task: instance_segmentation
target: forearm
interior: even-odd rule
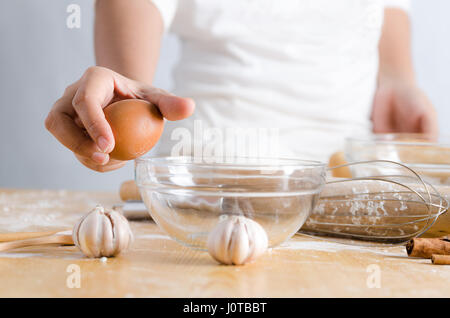
[[[159,55],[160,43],[163,31],[163,23],[161,17],[157,8],[153,6],[149,0],[97,0],[96,5],[95,28],[94,39],[95,37],[95,50],[96,62],[98,66],[103,66],[113,70],[129,78],[151,84],[156,67]]]
[[[411,53],[411,46],[410,23],[408,14],[404,11],[400,9],[386,8],[384,22],[381,38],[379,44],[379,81],[383,81],[385,79],[393,79],[412,83],[415,81],[415,77]]]

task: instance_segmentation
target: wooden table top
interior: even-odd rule
[[[358,247],[297,235],[280,247],[272,249],[254,263],[241,266],[226,266],[217,264],[207,253],[185,247],[170,239],[153,222],[131,222],[135,238],[132,249],[120,256],[103,261],[99,259],[86,259],[74,246],[54,246],[27,248],[0,253],[0,297],[450,297],[450,266],[434,266],[429,260],[408,258],[404,247]],[[2,189],[0,193],[0,233],[24,231],[36,231],[71,227],[77,219],[97,204],[108,206],[120,202],[119,196],[113,193],[22,190]],[[74,274],[79,274],[80,288],[73,284]]]

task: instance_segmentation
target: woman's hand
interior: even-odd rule
[[[436,111],[428,98],[424,93],[415,83],[398,80],[385,80],[380,82],[374,98],[371,118],[373,123],[373,131],[376,133],[424,133],[430,135],[430,137],[437,137],[439,131]]]
[[[379,45],[379,64],[378,87],[374,97],[372,112],[373,132],[378,133],[424,133],[435,139],[438,134],[438,124],[436,112],[430,101],[421,89],[416,84],[411,52],[411,31],[409,14],[402,9],[386,7],[384,11],[384,23]]]
[[[193,113],[195,105],[192,99],[178,97],[155,87],[129,79],[113,71],[103,67],[90,67],[79,80],[67,87],[62,97],[55,102],[45,121],[46,128],[65,146],[74,152],[79,161],[87,167],[97,171],[104,172],[117,169],[123,166],[126,162],[110,159],[108,154],[114,149],[114,138],[111,128],[105,118],[103,108],[117,100],[134,98],[146,100],[156,105],[167,120],[180,120],[188,117]]]

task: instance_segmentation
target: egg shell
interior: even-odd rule
[[[111,158],[119,160],[131,160],[140,157],[151,149],[157,142],[161,136],[164,126],[164,120],[158,108],[154,105],[146,101],[137,99],[128,99],[119,101],[111,104],[104,108],[105,116],[111,127],[115,140],[115,146],[112,152],[109,154]]]

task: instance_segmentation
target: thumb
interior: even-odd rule
[[[167,119],[171,121],[181,120],[186,118],[192,115],[194,111],[195,107],[195,103],[193,99],[189,98],[185,98],[176,96],[168,92],[161,89],[149,86],[141,87],[137,90],[137,96],[142,99],[144,99],[156,105],[159,109],[163,116]]]

